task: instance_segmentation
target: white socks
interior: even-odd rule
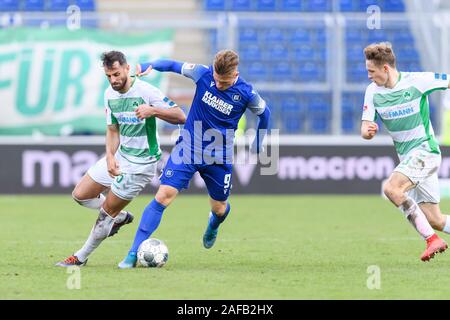
[[[401,205],[400,204],[399,208],[405,215],[409,221],[424,239],[427,239],[435,233],[433,229],[429,223],[426,217],[416,202],[409,196],[406,201]]]
[[[74,254],[82,262],[86,261],[87,257],[98,247],[103,240],[107,238],[116,220],[110,216],[107,212],[100,208],[100,212],[97,220],[91,231],[91,232],[87,240],[81,249]],[[122,215],[122,211],[119,215]]]
[[[72,195],[73,199],[78,203],[83,206],[88,208],[93,209],[99,210],[102,206],[106,198],[105,197],[103,194],[100,194],[97,198],[84,200],[80,200],[76,198]]]
[[[450,217],[449,215],[445,215],[446,219],[446,222],[444,226],[442,231],[448,234],[450,234]]]

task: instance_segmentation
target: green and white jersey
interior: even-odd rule
[[[158,138],[156,117],[139,120],[136,116],[135,111],[138,106],[142,104],[147,104],[162,108],[169,108],[178,106],[163,94],[160,90],[148,83],[137,78],[133,77],[133,82],[128,92],[122,94],[114,90],[109,86],[105,92],[104,97],[104,102],[106,110],[106,119],[107,125],[118,124],[120,135],[120,145],[116,156],[119,160],[120,166],[120,171],[128,173],[141,173],[145,171],[145,165],[154,163],[158,161],[161,155],[161,151]]]
[[[449,80],[447,74],[437,74],[429,72],[401,72],[397,83],[394,88],[390,89],[383,86],[378,86],[374,83],[370,84],[366,90],[362,120],[373,121],[379,116],[387,129],[393,140],[397,152],[400,157],[419,147],[424,148],[433,153],[440,153],[439,145],[435,137],[430,119],[428,95],[435,90],[443,90],[448,88],[449,84]]]

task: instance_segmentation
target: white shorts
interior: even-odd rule
[[[151,182],[156,173],[157,163],[146,165],[150,169],[143,173],[136,174],[130,173],[123,173],[115,178],[111,177],[108,172],[106,159],[104,156],[86,172],[94,181],[111,189],[114,194],[121,199],[130,201],[137,197],[142,190]]]
[[[409,178],[416,186],[408,192],[408,195],[418,203],[426,202],[435,203],[440,203],[440,193],[438,177],[438,171],[442,158],[440,154],[432,153],[422,149],[417,149],[412,151],[402,159],[399,165],[395,168],[394,172],[400,172]]]

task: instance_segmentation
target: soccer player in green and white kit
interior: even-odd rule
[[[426,240],[427,246],[421,257],[421,261],[428,261],[438,252],[444,252],[447,248],[447,244],[434,232],[433,228],[450,234],[450,216],[442,214],[439,207],[440,197],[438,181],[438,171],[441,161],[440,149],[430,121],[428,95],[435,90],[444,90],[450,88],[448,75],[428,72],[399,72],[396,68],[396,58],[390,43],[379,43],[367,46],[364,51],[369,78],[372,82],[366,89],[362,119],[361,136],[366,139],[372,139],[378,131],[378,127],[375,121],[378,115],[387,129],[393,140],[400,162],[384,186],[384,193],[392,203],[402,211],[420,235]]]
[[[153,86],[129,74],[130,68],[123,53],[116,51],[103,53],[102,58],[105,73],[111,85],[105,92],[104,98],[107,122],[106,145],[106,156],[98,161],[87,173],[76,186],[72,194],[75,201],[84,206],[99,211],[99,215],[84,246],[73,255],[58,263],[57,266],[67,267],[74,265],[85,265],[88,257],[100,244],[104,239],[117,233],[120,227],[131,222],[134,216],[123,210],[130,201],[139,194],[155,175],[157,162],[161,156],[156,125],[156,118],[175,124],[184,124],[186,117],[182,110],[173,102],[163,95],[161,91]],[[102,193],[110,189],[105,198]]]

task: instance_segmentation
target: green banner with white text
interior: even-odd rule
[[[72,31],[65,29],[54,29],[40,30],[23,28],[0,30],[0,135],[65,135],[89,133],[104,134],[106,127],[103,94],[109,84],[104,73],[100,56],[103,52],[113,50],[123,51],[131,67],[131,74],[134,74],[134,66],[139,61],[147,61],[159,58],[170,58],[173,50],[173,30],[167,30],[143,34],[127,34],[107,32],[95,30],[82,30]],[[167,78],[161,73],[153,72],[144,79],[165,92],[167,88]]]

